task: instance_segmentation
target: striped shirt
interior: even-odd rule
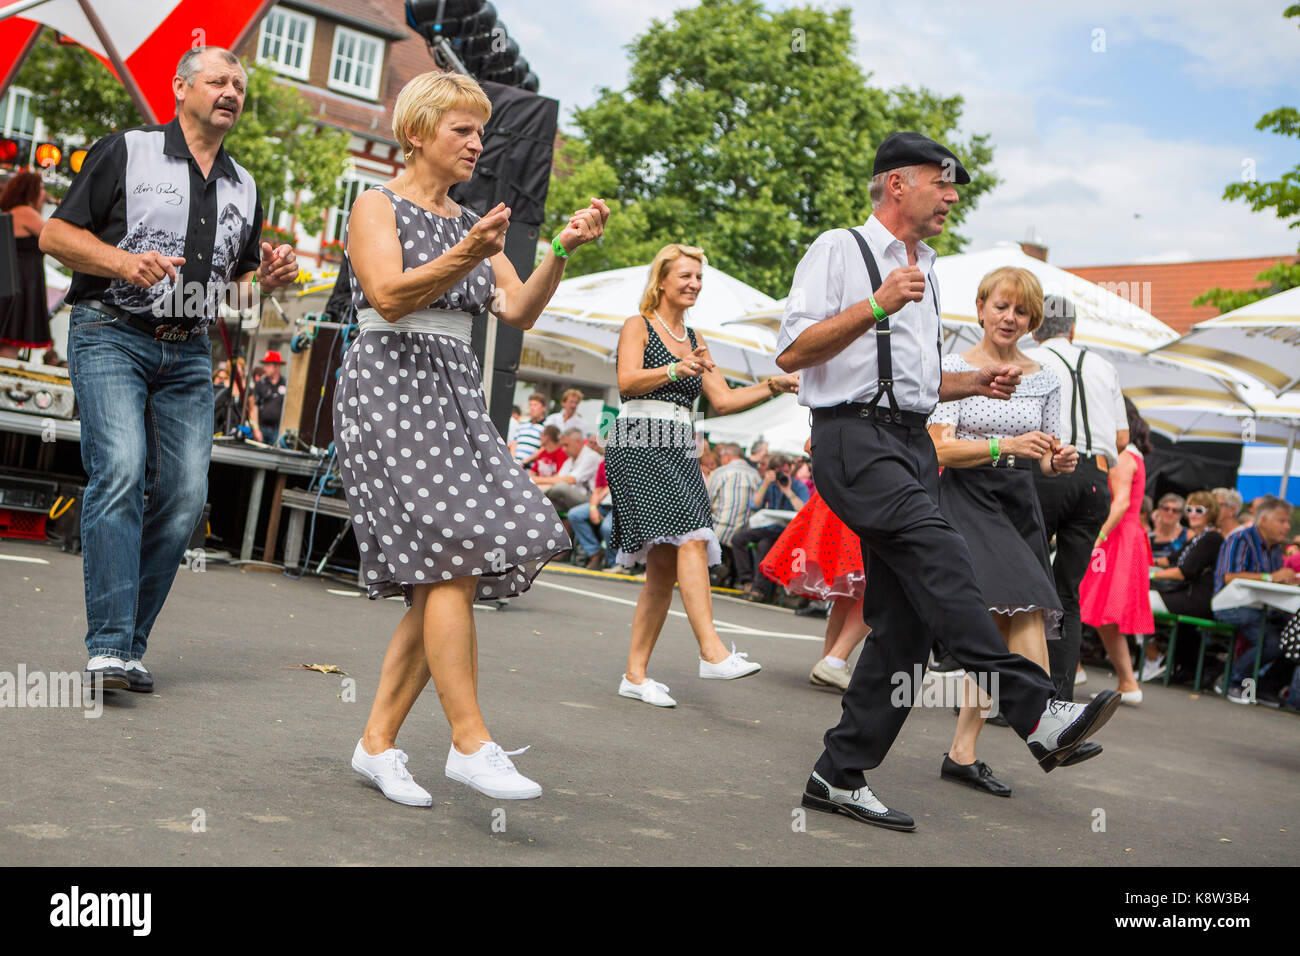
[[[1226,575],[1232,573],[1270,573],[1280,570],[1284,564],[1281,544],[1269,548],[1265,545],[1257,528],[1253,526],[1227,536],[1220,552],[1215,573],[1215,594],[1224,587]]]
[[[741,460],[734,460],[713,470],[707,481],[715,532],[722,546],[729,545],[732,537],[744,526],[750,512],[753,493],[761,483],[758,473],[747,463]]]
[[[543,426],[541,423],[534,423],[530,421],[522,424],[518,427],[515,437],[515,462],[522,462],[540,449]]]

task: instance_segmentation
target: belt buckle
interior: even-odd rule
[[[1003,459],[1006,463],[1005,467],[1010,468],[1015,468],[1016,458],[1014,455],[1008,455]]]
[[[164,342],[181,342],[188,341],[190,337],[190,332],[182,327],[174,325],[160,325],[155,327],[154,332],[154,336],[156,340]]]

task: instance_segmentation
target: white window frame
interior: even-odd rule
[[[329,88],[342,92],[378,101],[385,49],[385,44],[382,39],[373,35],[356,31],[336,24],[327,80]],[[350,80],[365,65],[353,55],[343,58],[341,49],[344,43],[352,42],[354,53],[359,50],[361,44],[372,44],[375,50],[375,60],[369,66],[371,73],[371,83],[364,86]],[[349,79],[339,79],[335,77],[336,69],[341,59],[346,59],[349,69]]]
[[[358,185],[353,201],[367,189],[374,186],[381,185],[389,179],[377,173],[359,171],[354,168],[345,173],[338,182],[337,187],[341,192],[346,191],[353,182]],[[346,208],[336,207],[331,209],[327,239],[343,241],[351,209],[349,204]]]
[[[258,62],[269,66],[277,72],[300,80],[309,80],[316,22],[315,18],[277,5],[262,19],[257,42]],[[267,38],[272,36],[279,45],[279,52],[283,53],[290,43],[299,43],[287,36],[294,23],[302,24],[305,28],[301,42],[301,66],[295,67],[277,58],[263,55],[262,51]],[[280,33],[274,34],[268,32],[272,17],[283,17],[283,28]]]
[[[29,90],[11,85],[4,99],[5,106],[4,113],[0,118],[2,125],[2,135],[6,138],[30,139],[35,140],[41,136],[41,123],[32,110],[33,93]],[[25,99],[25,108],[32,118],[32,129],[30,133],[13,127],[14,117],[20,97]]]

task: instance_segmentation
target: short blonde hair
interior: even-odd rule
[[[408,137],[408,131],[421,138],[429,138],[435,134],[444,115],[453,109],[467,109],[483,113],[485,123],[491,117],[491,102],[475,80],[462,74],[431,71],[415,76],[400,91],[395,103],[393,115],[393,131],[406,159],[415,151]]]
[[[661,285],[673,260],[683,256],[698,260],[702,266],[707,266],[707,258],[701,248],[674,243],[670,243],[659,250],[650,266],[648,279],[640,303],[640,314],[648,319],[658,305],[662,294]]]
[[[1032,333],[1041,325],[1044,316],[1042,288],[1036,276],[1028,270],[1015,267],[1001,267],[990,272],[981,279],[976,296],[977,309],[983,305],[995,292],[998,286],[1005,283],[1011,287],[1013,297],[1018,305],[1025,307],[1030,317],[1028,332]]]

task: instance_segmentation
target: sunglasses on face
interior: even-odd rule
[[[1168,505],[1163,505],[1159,507],[1160,511],[1172,513],[1181,513],[1182,509],[1178,506]]]
[[[1207,508],[1203,506],[1188,506],[1185,510],[1187,514],[1193,514],[1202,515],[1207,513]]]

